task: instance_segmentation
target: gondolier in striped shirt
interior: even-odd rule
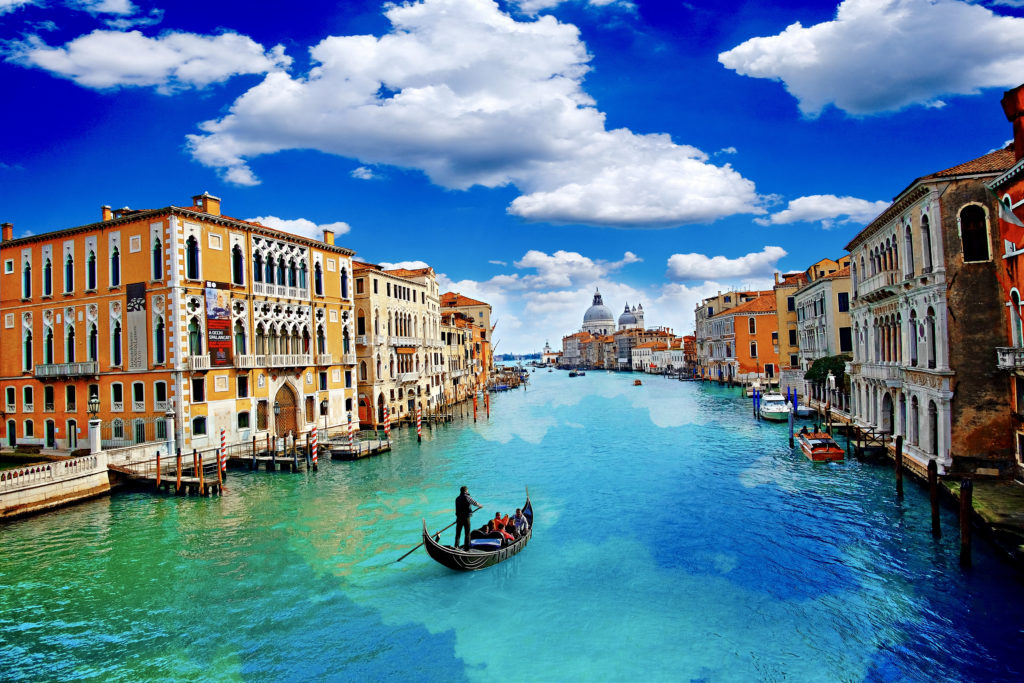
[[[462,486],[460,490],[460,494],[456,499],[456,527],[454,547],[459,547],[460,531],[464,531],[465,536],[464,545],[465,550],[470,550],[470,520],[475,508],[481,507],[479,503],[469,495],[467,486]]]

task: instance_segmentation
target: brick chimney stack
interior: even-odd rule
[[[1003,109],[1008,121],[1013,123],[1013,141],[1015,157],[1015,161],[1020,161],[1024,156],[1024,84],[1005,92],[1001,101]]]
[[[9,222],[4,223],[0,224],[0,242],[6,243],[13,239],[13,224]]]
[[[335,233],[330,230],[324,229],[323,233],[324,235],[323,242],[327,245],[333,246],[335,243]]]
[[[221,211],[220,207],[221,199],[211,195],[207,192],[193,197],[193,208],[199,211],[216,216],[221,216]]]
[[[113,213],[111,207],[108,205],[103,205],[101,208],[102,221],[108,221],[113,219]]]

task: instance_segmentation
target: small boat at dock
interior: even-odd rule
[[[788,421],[791,410],[791,406],[781,394],[775,393],[763,395],[760,402],[760,415],[762,419],[779,422]]]
[[[568,375],[570,377],[577,377],[578,375],[579,374],[575,371],[570,371]]]
[[[432,559],[450,569],[458,571],[474,571],[484,569],[499,563],[520,552],[532,537],[534,522],[534,512],[527,490],[527,498],[522,510],[529,523],[529,529],[523,536],[506,546],[493,549],[473,548],[467,551],[453,546],[443,545],[429,534],[425,520],[423,520],[423,540],[425,548]]]
[[[832,438],[827,432],[811,432],[809,433],[800,433],[797,439],[805,456],[814,462],[842,461],[845,457],[845,452]]]

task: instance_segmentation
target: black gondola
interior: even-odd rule
[[[494,550],[486,550],[472,549],[467,551],[442,544],[431,537],[428,531],[425,520],[423,522],[423,533],[424,545],[431,558],[452,570],[465,571],[473,571],[483,569],[499,563],[521,551],[529,541],[532,536],[534,521],[534,511],[527,491],[527,498],[522,510],[528,521],[530,527],[526,534],[506,547]]]

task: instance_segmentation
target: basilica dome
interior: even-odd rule
[[[637,326],[638,322],[636,316],[632,313],[627,302],[624,312],[618,317],[618,324],[620,329]]]
[[[583,321],[583,331],[598,332],[606,334],[614,330],[615,323],[615,319],[611,310],[603,304],[602,296],[600,295],[599,291],[595,291],[592,305],[586,310]]]

